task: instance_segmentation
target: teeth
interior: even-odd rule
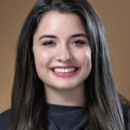
[[[55,67],[54,72],[58,73],[62,73],[73,72],[77,69],[75,68],[69,68],[65,69],[61,68],[63,69],[56,68]]]

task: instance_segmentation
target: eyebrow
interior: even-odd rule
[[[79,34],[75,34],[71,36],[71,38],[82,37],[88,38],[88,36],[84,34],[80,33]],[[40,37],[39,40],[41,40],[43,38],[58,38],[56,36],[52,35],[44,35]]]
[[[72,38],[79,37],[83,37],[87,38],[89,37],[85,34],[79,33],[81,34],[75,34],[70,37]]]
[[[40,37],[39,40],[41,40],[43,38],[58,38],[56,36],[52,35],[44,35]]]

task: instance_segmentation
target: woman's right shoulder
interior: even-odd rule
[[[0,130],[8,130],[9,128],[9,122],[10,114],[10,110],[11,109],[7,110],[0,114]]]

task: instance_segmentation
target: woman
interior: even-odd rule
[[[89,3],[85,0],[38,0],[30,12],[25,22],[18,41],[16,64],[14,82],[13,86],[11,107],[10,130],[73,130],[130,130],[130,114],[129,107],[117,93],[116,87],[113,76],[109,56],[106,38],[104,28],[100,19],[97,13]]]

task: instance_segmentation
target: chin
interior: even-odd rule
[[[46,87],[47,87],[59,90],[68,90],[73,89],[77,87],[77,85],[69,84],[64,83],[63,85],[63,83],[61,84],[57,83],[59,84],[55,84],[51,85],[53,84],[49,85],[46,85]]]
[[[76,88],[76,86],[71,86],[73,85],[69,86],[71,85],[66,86],[68,85],[61,85],[59,86],[60,85],[53,87],[53,88],[61,90],[67,90]]]

